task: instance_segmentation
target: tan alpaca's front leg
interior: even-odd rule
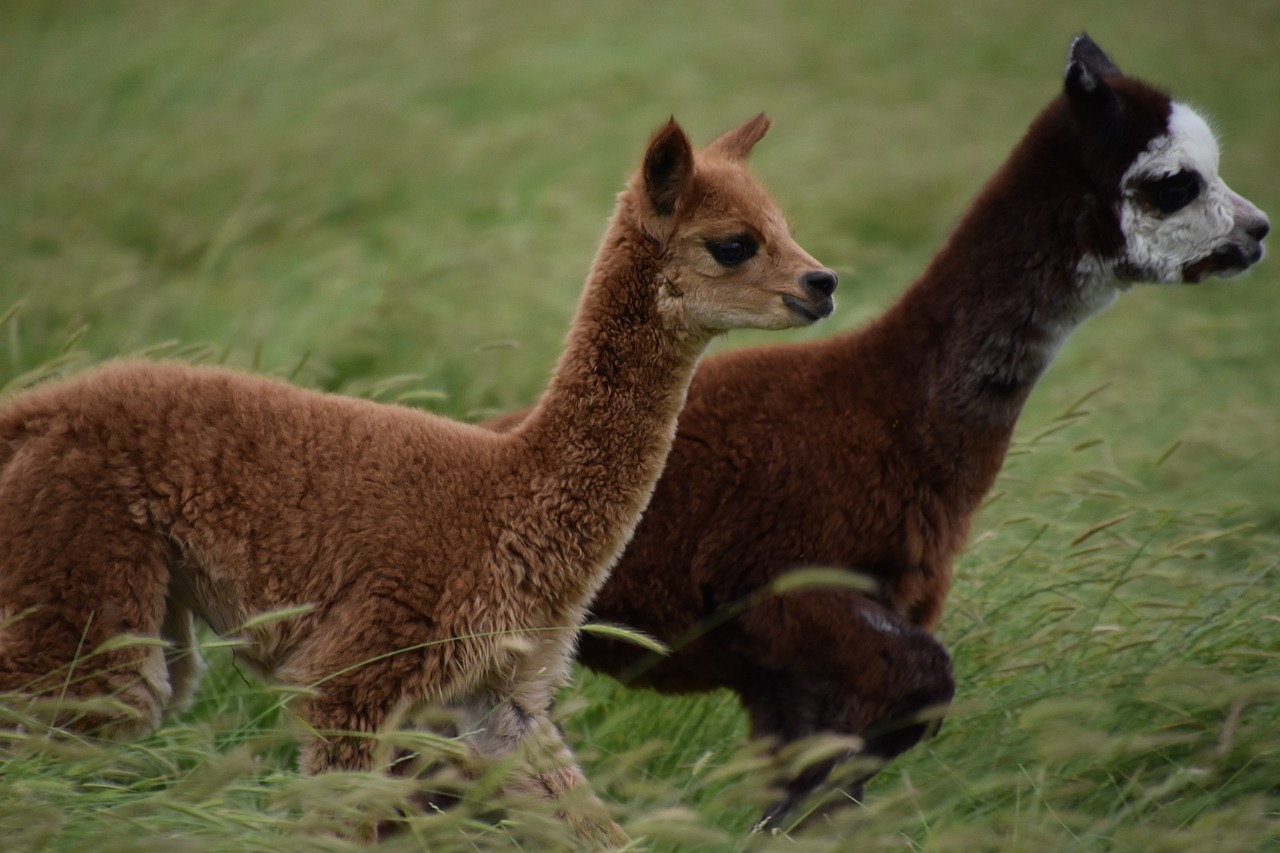
[[[603,847],[625,846],[630,840],[620,826],[612,820],[605,804],[595,795],[550,715],[557,691],[566,684],[577,637],[576,629],[544,633],[535,638],[525,654],[519,655],[504,694],[507,699],[494,710],[503,725],[493,727],[491,731],[507,733],[500,746],[510,751],[519,749],[521,759],[507,788],[511,794],[542,797],[557,803],[556,817],[571,826],[579,837]],[[565,624],[580,625],[584,614],[575,610],[561,615]]]
[[[300,759],[300,769],[309,776],[329,770],[369,771],[374,769],[374,757],[377,750],[376,735],[382,730],[399,698],[401,688],[394,669],[381,660],[341,674],[286,679],[291,683],[315,689],[316,693],[303,700],[298,707],[299,717],[310,730],[304,738]],[[340,673],[342,667],[335,663],[329,672]]]
[[[537,793],[562,805],[556,812],[557,817],[567,823],[581,838],[606,847],[624,847],[630,840],[624,830],[610,817],[606,805],[594,793],[564,740],[562,733],[546,714],[536,716],[533,729],[526,738],[525,759],[528,769],[518,773],[511,786],[512,791]]]
[[[304,774],[312,775],[329,770],[369,771],[373,769],[373,757],[375,750],[375,736],[385,715],[383,708],[370,704],[353,705],[348,701],[312,697],[305,700],[299,710],[300,717],[312,731],[304,739],[300,759],[300,768]]]
[[[479,776],[481,768],[511,757],[518,760],[504,789],[511,796],[555,801],[557,815],[583,839],[599,847],[624,846],[629,840],[624,832],[609,816],[606,805],[593,794],[561,735],[549,717],[550,697],[558,680],[545,676],[521,684],[514,699],[511,691],[487,692],[466,702],[457,725],[475,756],[470,767],[461,767],[464,776]],[[378,769],[378,734],[398,719],[397,709],[403,709],[405,678],[391,663],[395,657],[373,662],[337,676],[315,676],[306,682],[291,668],[289,681],[315,684],[318,693],[301,702],[299,714],[312,731],[304,740],[300,767],[304,773],[314,774],[330,770],[372,771]],[[334,662],[329,671],[336,672],[341,668]]]
[[[580,838],[604,848],[625,846],[630,840],[623,829],[610,817],[606,805],[593,793],[558,728],[551,719],[546,705],[534,711],[522,706],[519,699],[505,699],[497,702],[485,716],[484,728],[471,737],[471,744],[483,762],[488,763],[515,755],[518,761],[505,788],[507,794],[515,798],[537,798],[551,800],[556,804],[555,816],[573,829]],[[528,692],[536,695],[549,693],[547,687],[535,683]]]
[[[391,606],[379,607],[376,619],[369,601],[356,599],[331,608],[325,617],[309,627],[306,637],[295,645],[289,657],[274,670],[281,682],[315,692],[300,703],[296,711],[310,731],[304,738],[300,764],[303,772],[311,775],[328,770],[370,771],[378,768],[379,749],[377,735],[399,719],[403,709],[446,693],[446,674],[456,668],[458,657],[479,653],[472,644],[433,644],[430,637],[396,624]]]

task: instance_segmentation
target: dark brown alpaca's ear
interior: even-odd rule
[[[1119,99],[1105,79],[1123,76],[1121,71],[1087,34],[1082,33],[1069,45],[1068,62],[1064,75],[1064,88],[1075,109],[1091,112],[1096,115],[1113,113],[1119,107]]]
[[[667,216],[672,214],[693,173],[693,150],[689,139],[672,117],[655,135],[650,142],[644,158],[642,171],[645,191],[657,215]]]
[[[762,112],[738,127],[725,133],[713,142],[708,148],[721,153],[731,158],[740,160],[747,158],[756,143],[765,135],[771,124],[765,113]]]

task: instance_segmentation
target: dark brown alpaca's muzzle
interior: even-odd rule
[[[1270,229],[1269,221],[1265,215],[1258,211],[1258,218],[1243,227],[1244,234],[1253,242],[1247,252],[1247,266],[1255,264],[1261,260],[1264,255],[1264,250],[1262,242],[1269,233]]]
[[[1260,261],[1265,253],[1262,242],[1270,232],[1269,218],[1252,203],[1235,193],[1231,193],[1231,201],[1233,206],[1234,226],[1226,241],[1205,257],[1186,265],[1183,269],[1183,282],[1195,284],[1210,276],[1228,277],[1243,272]]]
[[[1250,223],[1238,225],[1234,230],[1229,241],[1206,256],[1184,267],[1183,272],[1183,282],[1195,285],[1210,276],[1229,277],[1243,272],[1260,261],[1265,253],[1262,241],[1270,231],[1269,221],[1260,213],[1260,218]]]

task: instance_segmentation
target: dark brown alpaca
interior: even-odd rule
[[[0,691],[39,697],[56,723],[123,734],[145,731],[194,691],[201,667],[194,648],[194,616],[243,643],[238,657],[287,684],[314,690],[297,707],[307,727],[302,762],[306,772],[385,766],[373,736],[422,705],[449,707],[481,758],[501,757],[530,742],[530,753],[552,757],[551,765],[517,772],[513,788],[555,798],[583,781],[547,716],[552,695],[565,677],[576,626],[640,516],[663,465],[696,360],[713,337],[731,327],[792,328],[828,315],[836,279],[792,240],[781,214],[746,169],[745,158],[769,125],[762,114],[696,154],[674,120],[654,135],[638,174],[620,196],[549,389],[522,427],[504,436],[409,409],[323,394],[228,370],[142,362],[120,363],[11,399],[0,415]],[[112,697],[116,708],[72,717],[62,702]],[[610,842],[625,838],[605,817],[579,827]],[[266,612],[305,606],[303,615],[242,627]]]
[[[972,516],[998,474],[1024,401],[1057,350],[1079,323],[1106,306],[1131,282],[1178,282],[1240,271],[1260,259],[1267,218],[1220,181],[1214,138],[1196,113],[1144,83],[1123,76],[1092,41],[1083,36],[1071,45],[1064,90],[1038,117],[1004,166],[988,183],[924,273],[886,314],[865,328],[817,343],[742,350],[707,359],[698,368],[667,467],[635,536],[593,606],[593,618],[635,626],[676,647],[661,661],[630,645],[584,636],[580,659],[627,682],[677,694],[726,687],[739,695],[750,717],[752,735],[782,744],[823,732],[863,735],[867,754],[885,760],[909,747],[925,732],[916,712],[948,702],[955,690],[948,654],[927,631],[937,625],[950,584],[953,558],[965,542]],[[760,596],[781,573],[802,566],[846,566],[874,578],[879,591],[871,597],[839,588]],[[828,775],[833,763],[807,769],[765,817],[774,825]],[[748,600],[754,603],[732,619],[723,616]]]

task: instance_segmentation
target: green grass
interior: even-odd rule
[[[547,3],[58,3],[9,0],[0,9],[0,309],[17,306],[0,327],[0,383],[17,388],[52,364],[73,368],[123,353],[157,352],[272,372],[303,384],[413,403],[467,419],[534,401],[552,367],[610,205],[651,130],[672,113],[701,141],[765,108],[776,122],[753,162],[790,214],[798,240],[842,275],[838,316],[804,333],[732,335],[716,347],[828,335],[880,312],[922,267],[974,193],[1056,88],[1068,37],[1087,28],[1125,70],[1153,79],[1213,115],[1224,142],[1222,169],[1232,186],[1275,215],[1280,207],[1274,140],[1280,137],[1280,7],[1270,0],[1017,3],[706,2]],[[974,528],[939,635],[953,652],[960,689],[940,737],[906,756],[869,786],[869,805],[799,839],[757,838],[750,849],[1105,850],[1255,850],[1280,842],[1280,591],[1280,371],[1280,274],[1272,260],[1244,279],[1182,289],[1138,288],[1078,332],[1032,396],[1005,472]],[[0,751],[0,850],[346,850],[313,804],[344,815],[398,801],[404,786],[378,779],[298,777],[293,722],[274,689],[241,676],[219,649],[195,708],[144,741],[113,747],[18,739]],[[737,849],[766,793],[758,756],[742,749],[746,723],[729,695],[668,700],[583,673],[563,700],[563,721],[593,781],[630,829],[660,849]],[[553,832],[532,816],[507,824],[465,807],[387,843],[393,849],[541,848]]]

